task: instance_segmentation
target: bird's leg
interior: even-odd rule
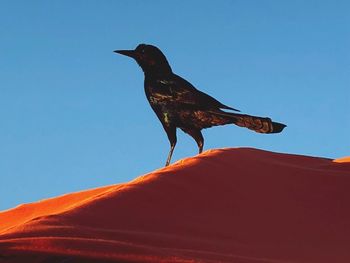
[[[187,129],[182,128],[183,131],[191,136],[196,142],[198,146],[199,154],[202,153],[204,144],[204,139],[200,130],[195,129],[191,129],[185,128]]]
[[[199,150],[199,154],[201,154],[203,150],[203,141],[202,141],[198,143],[197,142]]]
[[[170,163],[173,152],[176,145],[177,140],[176,133],[176,127],[168,127],[164,126],[164,128],[167,134],[170,144],[170,149],[166,162],[165,166],[168,166]]]
[[[175,144],[172,144],[169,152],[167,160],[165,166],[168,166],[170,163],[171,159],[175,146]]]

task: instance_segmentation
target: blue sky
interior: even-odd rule
[[[143,87],[143,74],[136,62],[111,52],[116,49],[134,49],[138,43],[154,44],[163,50],[175,72],[188,80],[195,86],[226,104],[251,114],[270,117],[289,126],[279,135],[262,135],[235,126],[215,127],[204,131],[206,149],[225,147],[253,147],[273,151],[333,158],[350,155],[350,88],[350,2],[329,0],[291,1],[265,0],[195,1],[2,1],[0,12],[1,53],[0,66],[0,211],[17,205],[79,190],[128,181],[137,176],[163,166],[169,149],[167,137],[145,98]],[[197,154],[197,146],[191,138],[179,131],[173,161]]]

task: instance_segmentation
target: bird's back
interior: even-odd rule
[[[145,80],[145,89],[146,95],[150,102],[164,104],[181,107],[190,107],[194,109],[227,109],[236,110],[221,103],[217,100],[205,93],[198,90],[190,83],[184,79],[175,74],[170,75],[165,77],[159,77],[155,78],[151,76],[146,75]]]

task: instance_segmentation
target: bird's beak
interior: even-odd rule
[[[121,54],[127,56],[134,58],[135,58],[136,52],[133,50],[117,50],[113,51],[113,52]]]

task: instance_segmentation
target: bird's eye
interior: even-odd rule
[[[145,49],[142,49],[141,52],[143,55],[145,53]]]

